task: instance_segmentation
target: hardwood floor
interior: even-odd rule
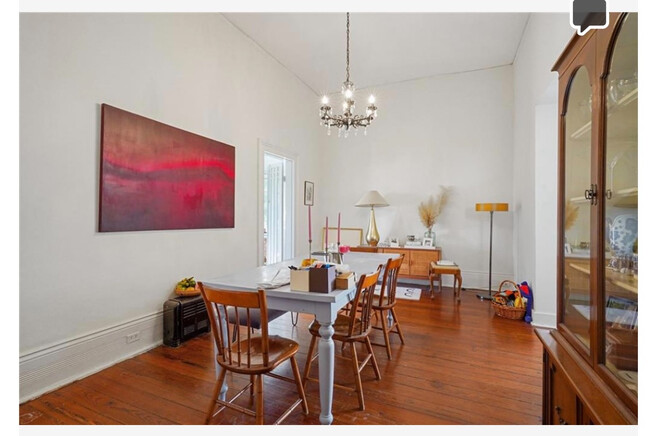
[[[479,301],[473,292],[462,292],[462,304],[455,306],[451,288],[446,288],[431,301],[428,290],[423,290],[420,301],[398,300],[397,311],[407,344],[401,345],[397,335],[392,335],[393,360],[388,361],[384,347],[374,347],[383,380],[376,381],[369,365],[362,374],[366,411],[359,411],[356,393],[335,388],[333,412],[336,424],[541,424],[542,400],[542,348],[529,324],[495,317],[489,303]],[[19,406],[20,424],[201,424],[207,411],[215,381],[211,334],[205,334],[174,348],[162,346],[23,404]],[[267,376],[264,389],[266,422],[273,422],[297,396],[294,385]],[[302,314],[297,327],[291,326],[290,315],[286,314],[271,323],[271,333],[293,338],[301,344],[297,362],[303,370],[310,337],[307,327],[313,316]],[[309,382],[306,389],[310,412],[306,417],[298,408],[283,423],[296,425],[317,424],[320,411],[317,383]],[[227,410],[213,418],[212,424],[253,424],[253,418]],[[337,382],[355,384],[346,360],[336,359],[335,378]],[[247,377],[229,375],[227,381],[231,388],[241,388],[247,383]],[[280,374],[291,376],[290,366],[286,364],[277,369]],[[250,405],[250,395],[245,394],[237,400],[246,406]],[[374,342],[381,342],[381,330],[372,332]],[[317,375],[317,362],[311,373]]]

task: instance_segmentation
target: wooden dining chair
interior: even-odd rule
[[[334,386],[357,392],[360,409],[365,411],[365,406],[361,378],[361,372],[370,360],[377,380],[381,380],[381,376],[368,334],[371,327],[372,300],[374,291],[382,266],[374,273],[361,276],[359,280],[349,315],[339,313],[333,325],[334,331],[332,339],[349,345],[351,357],[344,356],[341,349],[341,354],[336,354],[335,357],[350,361],[355,379],[355,388],[335,383]],[[315,319],[309,327],[312,336],[305,366],[303,380],[305,387],[308,380],[316,381],[318,379],[309,377],[312,363],[318,356],[316,349],[316,344],[320,335],[319,331],[320,325]],[[364,344],[368,354],[360,364],[355,344],[358,342]]]
[[[278,336],[269,336],[268,331],[268,315],[265,290],[252,292],[240,291],[230,291],[211,288],[199,282],[198,286],[205,302],[217,348],[216,363],[221,367],[205,423],[208,424],[212,418],[226,408],[230,408],[256,418],[256,424],[264,424],[263,383],[264,375],[295,383],[299,397],[278,419],[275,424],[281,423],[301,403],[304,413],[308,414],[308,407],[295,356],[299,347],[297,342]],[[219,396],[227,371],[250,376],[250,382],[229,401],[220,400]],[[249,387],[255,398],[255,410],[250,410],[234,403]],[[270,372],[287,360],[290,360],[294,379]],[[258,310],[260,315],[259,333],[254,335],[251,323],[253,310]],[[238,332],[236,339],[232,339],[229,324],[233,324]],[[246,317],[241,317],[242,311],[246,313]]]
[[[384,269],[384,273],[382,281],[380,293],[374,296],[372,307],[376,314],[378,314],[381,322],[380,326],[372,325],[373,328],[382,330],[384,338],[384,344],[376,343],[372,344],[386,347],[388,359],[392,359],[390,340],[390,333],[397,333],[403,345],[404,343],[404,337],[395,311],[397,282],[398,273],[404,258],[403,253],[398,259],[389,259]],[[389,313],[392,318],[392,324],[388,325],[388,318]]]

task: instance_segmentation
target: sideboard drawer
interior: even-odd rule
[[[429,268],[431,262],[437,262],[440,258],[440,251],[436,250],[412,250],[410,256],[410,275],[415,276],[428,276]]]
[[[400,268],[398,276],[407,276],[411,274],[409,266],[410,264],[410,257],[411,251],[402,249],[394,248],[382,248],[381,251],[383,253],[391,253],[400,254],[404,255],[404,259]]]

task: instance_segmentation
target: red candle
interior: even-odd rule
[[[341,214],[339,211],[338,216],[338,220],[337,237],[337,244],[340,245],[340,241],[341,223]]]
[[[312,240],[312,233],[311,214],[311,206],[308,206],[308,228],[309,242],[313,241]]]
[[[327,251],[328,243],[328,223],[328,218],[326,215],[325,232],[325,247]]]

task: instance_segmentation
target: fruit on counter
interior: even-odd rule
[[[185,289],[186,290],[193,290],[196,285],[196,280],[195,282],[194,277],[188,277],[190,278],[185,278],[178,282],[177,284],[177,288]]]

